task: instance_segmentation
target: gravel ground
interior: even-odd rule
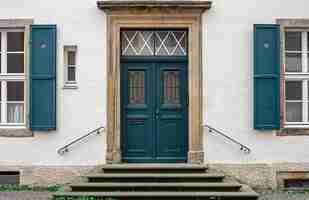
[[[51,200],[52,194],[53,193],[43,192],[0,192],[0,200]],[[264,192],[260,192],[262,197],[258,200],[309,200],[309,193],[297,192],[280,192],[262,191]]]
[[[299,192],[291,192],[293,191],[288,192],[284,192],[276,191],[277,192],[269,191],[262,191],[264,192],[260,192],[261,196],[259,199],[260,200],[309,200],[309,193]]]

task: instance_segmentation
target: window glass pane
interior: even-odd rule
[[[76,65],[76,52],[72,51],[68,51],[68,65]]]
[[[2,103],[2,83],[0,80],[0,112],[1,114],[1,110],[2,106],[1,107]],[[0,113],[0,124],[2,119],[1,115]]]
[[[76,81],[76,68],[74,67],[68,67],[68,81]]]
[[[129,56],[152,56],[156,55],[161,56],[187,56],[187,40],[188,40],[186,31],[178,30],[168,31],[170,30],[145,31],[147,30],[136,31],[138,30],[131,30],[127,31],[121,31],[121,43],[122,55]]]
[[[24,104],[22,103],[8,103],[7,106],[7,122],[10,123],[23,123],[24,121]]]
[[[302,122],[302,102],[287,102],[286,105],[286,118],[287,122]]]
[[[24,33],[22,32],[8,32],[7,35],[7,48],[8,52],[14,52],[18,51],[19,52],[23,52],[24,50]]]
[[[121,34],[121,43],[122,55],[131,56],[146,56],[153,55],[154,53],[154,46],[153,31],[122,31]]]
[[[302,72],[302,64],[301,53],[286,53],[286,72]]]
[[[285,37],[285,46],[286,50],[291,51],[300,51],[302,50],[301,39],[301,34],[302,36],[301,32],[286,32]]]
[[[9,53],[8,55],[7,53],[7,73],[24,73],[24,54]]]
[[[308,44],[307,48],[309,52],[309,32],[307,32],[307,46]]]
[[[2,33],[0,31],[0,74],[1,72],[1,57],[2,57],[1,53],[2,49],[1,50],[2,47],[2,43],[1,42],[2,34],[1,36]]]
[[[156,55],[165,56],[185,56],[187,53],[187,36],[186,31],[156,31],[155,36],[155,49]]]
[[[164,103],[167,104],[178,104],[180,103],[179,80],[179,72],[177,71],[166,71],[163,73],[164,81]]]
[[[10,101],[24,101],[24,82],[19,81],[19,82],[8,81],[7,84],[7,100]]]
[[[302,81],[286,81],[285,88],[285,92],[286,100],[302,100]]]
[[[129,71],[128,75],[129,77],[129,96],[128,98],[129,104],[144,104],[145,102],[145,91],[144,86],[145,72],[143,71]]]

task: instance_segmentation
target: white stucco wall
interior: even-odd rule
[[[86,142],[76,146],[71,152],[63,156],[59,156],[56,152],[58,148],[69,142],[77,137],[85,134],[89,131],[105,124],[106,118],[106,48],[106,26],[105,15],[102,10],[97,9],[95,0],[70,1],[56,0],[49,1],[45,0],[37,0],[33,1],[23,0],[3,0],[1,3],[0,19],[19,18],[33,18],[36,24],[57,24],[58,28],[58,47],[57,90],[57,125],[58,131],[47,133],[35,133],[35,137],[31,138],[4,138],[0,137],[0,165],[16,164],[29,165],[95,165],[104,161],[105,153],[105,136],[94,136],[88,139]],[[63,54],[63,45],[78,45],[77,67],[78,75],[78,90],[66,90],[62,89],[64,81]]]
[[[106,20],[104,12],[96,8],[96,0],[51,0],[1,0],[0,19],[19,18],[33,18],[36,24],[58,24],[58,82],[57,97],[58,131],[50,133],[37,133],[31,138],[6,138],[0,137],[0,165],[92,165],[104,163],[105,157],[105,135],[91,137],[84,143],[77,146],[69,153],[64,156],[59,156],[55,151],[60,147],[78,136],[83,135],[88,131],[106,123]],[[258,132],[253,130],[253,99],[253,78],[252,73],[253,63],[252,32],[254,23],[274,23],[277,18],[309,18],[309,13],[306,9],[309,5],[307,0],[284,1],[280,0],[254,0],[249,1],[239,0],[213,0],[213,7],[203,15],[203,43],[204,122],[217,128],[225,131],[230,135],[252,148],[252,153],[248,155],[243,154],[236,145],[227,142],[221,137],[208,135],[205,130],[205,141],[206,161],[212,163],[261,163],[284,162],[309,162],[309,151],[305,151],[309,145],[309,137],[304,136],[292,137],[277,137],[271,132]],[[78,45],[78,51],[78,90],[63,90],[63,45]]]
[[[211,163],[260,163],[293,162],[309,162],[309,152],[306,150],[309,145],[309,137],[305,136],[287,137],[279,137],[271,132],[259,132],[253,130],[253,24],[270,23],[276,23],[276,19],[281,18],[309,18],[309,13],[305,10],[309,3],[305,0],[286,1],[276,0],[257,0],[253,1],[233,0],[213,0],[214,5],[211,10],[205,14],[203,18],[204,22],[203,58],[204,94],[204,122],[224,131],[233,137],[252,148],[252,153],[248,155],[243,154],[236,145],[231,144],[218,136],[206,135],[205,141],[206,156],[206,160]]]

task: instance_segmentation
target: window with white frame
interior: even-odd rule
[[[0,106],[0,125],[9,126],[18,126],[25,125],[25,60],[25,41],[24,30],[11,29],[5,30],[0,28]]]
[[[66,46],[64,47],[65,67],[65,72],[66,76],[65,81],[65,85],[76,85],[77,81],[76,76],[76,59],[77,47],[75,46]]]

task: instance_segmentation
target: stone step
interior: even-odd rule
[[[103,165],[102,169],[104,173],[205,173],[207,169],[206,165],[183,164],[182,164],[115,164],[111,165]]]
[[[133,191],[139,192],[146,191],[154,191],[152,192],[161,191],[198,191],[202,192],[203,191],[230,192],[234,192],[239,191],[242,185],[237,183],[176,183],[170,183],[172,182],[166,183],[137,183],[86,183],[74,184],[70,185],[72,192],[103,192],[124,191],[128,192]]]
[[[190,200],[188,199],[197,200],[195,199],[202,200],[258,200],[258,194],[252,191],[248,192],[68,192],[58,193],[54,194],[54,200],[72,200],[76,197],[88,197],[92,199],[107,197],[112,198],[129,200],[144,199],[163,199],[165,198],[171,200]]]
[[[101,173],[97,173],[99,174],[94,174],[86,176],[89,182],[219,182],[223,181],[224,177],[224,175],[222,174],[206,173],[178,174],[164,174],[166,173],[160,174],[155,173],[149,174],[143,174],[139,173],[135,174],[125,174],[121,173],[119,174],[113,173],[109,174]]]

